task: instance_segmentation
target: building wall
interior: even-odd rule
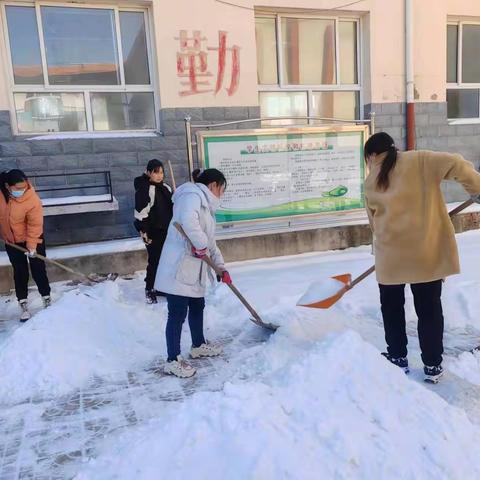
[[[405,101],[404,12],[404,0],[366,0],[339,10],[330,10],[339,3],[332,0],[296,0],[293,5],[291,0],[264,0],[261,7],[256,7],[253,0],[239,0],[235,3],[245,8],[219,3],[214,0],[178,0],[174,2],[163,0],[153,0],[150,4],[156,62],[156,70],[161,107],[166,108],[230,106],[249,106],[258,104],[256,76],[256,53],[254,23],[254,8],[258,11],[294,11],[329,15],[356,16],[361,18],[364,44],[363,58],[364,82],[366,87],[364,103],[392,103]],[[475,0],[423,0],[414,2],[415,49],[415,76],[416,98],[419,102],[445,101],[445,78],[446,60],[445,49],[447,16],[480,17],[480,3]],[[218,31],[227,31],[227,46],[236,45],[240,47],[240,82],[238,90],[230,97],[223,87],[216,95],[212,92],[183,96],[178,93],[183,89],[176,73],[180,30],[186,30],[190,37],[195,29],[202,33],[202,48],[215,48],[218,44]],[[0,51],[0,109],[5,110],[10,108],[4,44]],[[211,85],[205,89],[214,88],[216,69],[215,52],[210,51],[208,68],[213,77],[208,79]],[[227,54],[226,77],[224,83],[228,83],[229,54]],[[432,48],[432,40],[438,45],[443,48]]]
[[[101,212],[45,217],[45,227],[47,242],[51,245],[129,237],[136,234],[133,224],[134,194],[133,179],[144,171],[147,161],[153,158],[172,163],[176,183],[180,184],[188,180],[188,173],[184,120],[187,115],[191,116],[193,122],[214,123],[260,117],[256,88],[256,63],[246,59],[255,57],[255,50],[248,52],[248,45],[241,50],[241,80],[235,95],[228,96],[225,86],[229,83],[227,62],[224,84],[216,96],[213,91],[201,94],[183,96],[178,93],[185,89],[176,73],[176,66],[180,29],[186,29],[191,36],[193,30],[200,30],[207,39],[201,47],[218,46],[218,31],[223,30],[228,32],[227,40],[229,45],[240,43],[239,35],[250,37],[243,31],[245,24],[254,29],[253,14],[247,12],[251,21],[231,15],[220,5],[221,15],[212,17],[212,9],[218,9],[214,1],[196,2],[182,1],[178,3],[156,0],[150,4],[153,48],[156,58],[154,63],[160,106],[158,113],[159,131],[155,137],[117,137],[113,138],[100,134],[83,139],[31,140],[33,135],[14,136],[11,109],[11,102],[5,56],[3,22],[0,23],[0,170],[19,168],[30,174],[97,171],[110,170],[114,195],[119,202],[119,212]],[[216,52],[211,51],[209,69],[212,73],[209,89],[214,89],[217,64],[212,62]],[[254,30],[252,40],[249,47],[255,49]],[[252,123],[244,126],[256,127],[259,123]],[[171,181],[168,169],[166,169],[167,181]]]
[[[97,138],[50,140],[35,140],[7,135],[0,139],[0,169],[20,168],[28,174],[54,174],[111,170],[113,193],[119,204],[119,212],[100,212],[71,215],[60,215],[45,217],[45,230],[49,245],[85,242],[129,237],[137,234],[133,226],[134,197],[133,178],[142,174],[149,159],[157,158],[164,162],[171,161],[177,185],[188,181],[189,172],[186,153],[186,143],[183,118],[189,113],[194,121],[210,123],[259,117],[259,108],[255,106],[248,107],[218,107],[187,109],[162,109],[160,113],[164,132],[153,137]],[[10,111],[0,111],[0,131],[10,132]],[[166,168],[167,181],[171,183],[170,171]]]
[[[153,4],[156,32],[157,52],[159,60],[159,74],[162,105],[169,107],[190,106],[208,106],[253,105],[258,104],[258,91],[256,69],[256,51],[254,18],[255,12],[288,12],[294,10],[303,14],[331,15],[361,18],[364,38],[368,36],[368,48],[364,51],[363,82],[369,87],[365,92],[365,103],[381,103],[402,101],[405,95],[404,78],[404,57],[403,48],[398,48],[403,42],[404,0],[369,0],[338,10],[331,10],[339,4],[333,0],[264,0],[261,7],[256,6],[256,2],[249,0],[234,2],[240,7],[218,3],[214,0],[164,2],[157,0]],[[183,97],[179,95],[178,78],[172,73],[176,71],[176,53],[179,48],[178,34],[180,29],[186,29],[189,33],[198,28],[206,38],[205,44],[215,45],[219,30],[228,31],[228,45],[239,45],[241,50],[241,85],[237,93],[229,98],[224,91],[216,95],[206,94]]]
[[[333,0],[264,0],[260,9],[253,0],[235,0],[237,7],[212,0],[155,0],[142,4],[150,7],[159,110],[159,131],[155,137],[135,138],[105,138],[100,135],[95,138],[35,141],[12,135],[11,100],[6,66],[3,23],[0,24],[0,169],[19,167],[30,173],[102,170],[111,169],[114,194],[119,201],[120,211],[46,218],[46,235],[53,244],[126,237],[135,234],[132,224],[133,198],[133,177],[142,173],[145,163],[152,157],[172,161],[177,183],[181,183],[188,178],[183,118],[189,114],[194,122],[208,123],[259,117],[254,15],[256,11],[292,11],[294,6],[296,12],[360,17],[362,35],[361,56],[364,117],[375,111],[377,130],[389,131],[400,148],[405,148],[405,73],[404,0],[368,0],[337,10],[333,10],[340,2]],[[477,165],[480,158],[480,144],[476,138],[480,131],[480,124],[450,125],[446,114],[446,18],[459,17],[480,18],[480,2],[476,0],[416,0],[414,14],[414,52],[417,148],[460,152]],[[181,51],[180,38],[183,29],[191,39],[194,31],[200,31],[202,48],[207,54],[207,68],[211,76],[201,79],[209,83],[199,88],[209,91],[193,94],[181,94],[189,88],[181,83],[188,79],[178,76],[177,54]],[[226,32],[227,48],[238,47],[240,56],[238,89],[228,92],[232,76],[232,50],[227,50],[224,77],[219,90],[215,93],[218,71],[218,52],[219,32]],[[450,201],[464,199],[464,193],[457,186],[445,185],[446,198]]]
[[[222,107],[259,105],[256,82],[256,54],[254,16],[253,11],[236,8],[210,0],[193,1],[187,0],[170,1],[153,0],[153,17],[155,25],[155,37],[158,60],[158,74],[160,81],[160,99],[163,108],[202,107]],[[199,90],[208,90],[205,94],[180,95],[181,91],[188,90],[188,86],[182,86],[179,81],[187,81],[187,78],[180,79],[177,75],[177,54],[180,50],[180,30],[185,30],[191,45],[194,31],[199,31],[201,36],[200,50],[207,52],[207,71],[211,76],[200,78],[210,84],[199,86]],[[226,51],[225,75],[224,81],[219,91],[215,94],[218,67],[217,52],[208,48],[218,48],[220,31],[226,32],[227,49],[237,45],[240,50],[240,82],[234,94],[228,95],[227,88],[229,87],[232,61],[232,51]]]

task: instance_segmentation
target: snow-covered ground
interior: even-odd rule
[[[281,325],[274,335],[248,321],[248,313],[224,285],[215,286],[207,300],[206,337],[225,346],[222,358],[195,361],[199,374],[185,381],[162,374],[165,355],[164,333],[166,304],[148,306],[144,303],[142,274],[90,287],[55,284],[53,307],[41,311],[38,295],[32,294],[34,318],[22,326],[17,321],[18,311],[14,297],[0,297],[0,479],[35,478],[120,479],[332,479],[480,479],[480,356],[464,352],[480,343],[480,261],[478,257],[479,231],[459,235],[463,274],[447,280],[444,291],[446,374],[439,385],[423,384],[413,305],[409,294],[407,310],[411,372],[408,376],[379,356],[384,344],[376,283],[373,275],[344,296],[340,302],[326,312],[294,306],[312,282],[347,272],[357,275],[371,265],[370,247],[233,264],[229,267],[236,284],[265,320]],[[185,355],[189,349],[189,333],[185,326],[183,344]]]

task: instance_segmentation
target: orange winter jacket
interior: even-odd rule
[[[10,197],[7,203],[3,194],[0,194],[0,234],[3,240],[12,243],[26,243],[27,249],[32,250],[36,249],[38,244],[40,244],[44,241],[40,238],[43,234],[43,211],[41,201],[34,189],[29,183],[27,189],[21,198],[16,198]]]

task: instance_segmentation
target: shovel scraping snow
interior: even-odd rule
[[[254,309],[247,301],[240,292],[235,285],[231,284],[226,284],[230,289],[251,314],[250,320],[257,325],[267,329],[275,331],[279,327],[271,323],[265,323]],[[216,264],[212,260],[207,254],[202,259],[215,273],[216,275],[221,276],[222,272]],[[188,242],[189,246],[194,247],[191,241],[181,225],[177,222],[173,222],[175,227],[184,238]]]
[[[306,293],[297,301],[297,306],[326,309],[330,308],[334,304],[342,298],[344,294],[366,278],[376,270],[374,265],[353,280],[352,275],[349,273],[332,277],[324,280],[315,282],[311,284]],[[458,206],[448,213],[451,218],[474,203],[473,199],[469,199]]]
[[[70,268],[55,260],[46,257],[40,254],[36,253],[35,257],[40,259],[45,262],[54,265],[59,268],[71,274],[83,278],[82,283],[89,285],[100,283],[106,280],[110,280],[114,281],[118,277],[118,273],[98,274],[94,273],[87,275],[83,273]],[[4,241],[5,245],[18,250],[22,252],[27,254],[28,250],[20,246]]]

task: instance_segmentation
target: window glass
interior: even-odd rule
[[[115,27],[114,11],[109,9],[58,7],[48,7],[41,8],[49,82],[53,85],[120,85],[120,73],[118,61],[117,43]]]
[[[11,56],[13,65],[14,83],[18,85],[26,85],[24,84],[36,85],[44,83],[41,57],[37,25],[35,10],[33,7],[15,6],[6,6],[6,12]]]

